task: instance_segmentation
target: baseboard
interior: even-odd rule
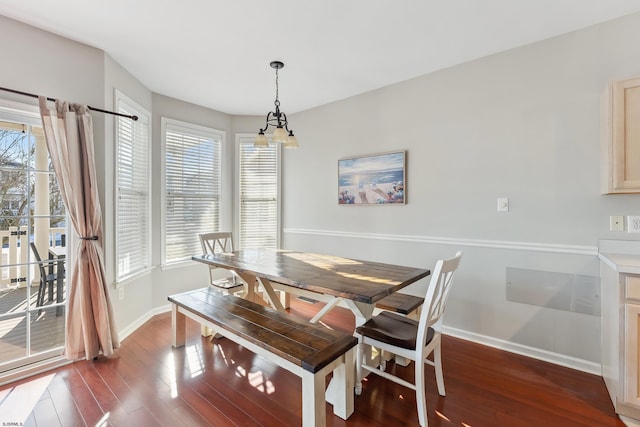
[[[172,305],[168,304],[167,305],[155,308],[151,310],[144,314],[126,327],[121,331],[119,331],[119,336],[120,342],[126,338],[137,329],[153,317],[158,314],[170,311]]]
[[[601,365],[593,362],[565,355],[520,344],[450,327],[443,326],[442,332],[447,335],[484,345],[528,357],[581,371],[599,376],[602,376]]]
[[[624,416],[625,415],[619,415],[619,417],[626,427],[640,427],[640,420],[638,420]]]

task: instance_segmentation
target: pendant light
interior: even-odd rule
[[[298,143],[293,131],[288,128],[288,121],[285,113],[280,111],[280,102],[278,98],[278,71],[284,67],[284,63],[280,61],[273,61],[269,64],[276,72],[276,84],[275,111],[269,112],[266,117],[266,124],[264,128],[260,129],[254,143],[254,147],[261,148],[268,147],[268,141],[264,132],[271,126],[275,128],[272,135],[272,141],[275,143],[282,143],[285,148],[298,148]]]

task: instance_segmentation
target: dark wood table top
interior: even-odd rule
[[[358,260],[329,255],[283,250],[259,249],[246,249],[227,253],[193,256],[193,260],[207,264],[234,270],[241,274],[245,273],[287,285],[323,294],[331,295],[365,303],[371,304],[429,275],[431,270],[375,262]]]

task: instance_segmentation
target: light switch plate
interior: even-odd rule
[[[502,198],[497,198],[497,212],[508,212],[509,210],[509,199],[506,197],[500,197]]]
[[[624,231],[624,217],[622,216],[610,216],[610,231]]]

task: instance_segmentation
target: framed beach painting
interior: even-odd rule
[[[338,175],[339,187],[338,204],[355,205],[400,204],[406,203],[406,151],[398,151],[355,157],[345,158],[338,160]]]

